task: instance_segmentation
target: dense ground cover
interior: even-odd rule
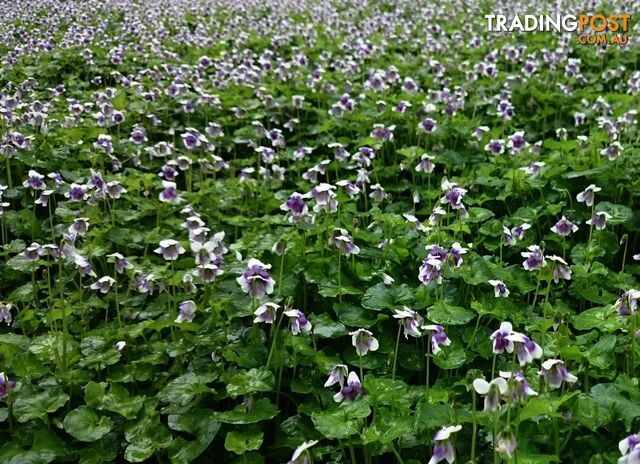
[[[487,33],[483,13],[499,11],[490,2],[135,1],[21,1],[0,3],[0,321],[0,463],[107,462],[373,463],[496,462],[639,462],[638,333],[640,194],[637,114],[640,80],[637,26],[627,46],[596,47],[576,44],[575,35]],[[566,12],[611,10],[590,1],[563,5]],[[542,7],[500,3],[500,11]],[[637,1],[615,6],[634,15]]]

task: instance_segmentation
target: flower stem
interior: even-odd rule
[[[630,322],[631,328],[630,332],[631,340],[631,348],[630,359],[631,359],[628,373],[629,377],[633,377],[635,373],[635,363],[636,341],[636,313],[632,312],[630,316]]]
[[[494,410],[493,419],[493,460],[494,464],[497,464],[499,461],[499,456],[497,450],[497,439],[498,421],[498,417],[499,409]]]
[[[427,338],[426,357],[426,395],[427,403],[429,400],[429,395],[428,397],[430,382],[430,361],[431,339],[431,334],[429,334]]]
[[[400,338],[402,329],[402,324],[399,324],[394,353],[393,367],[392,372],[392,380],[395,380],[396,368],[398,354]]]
[[[404,462],[400,454],[394,445],[393,442],[389,442],[389,445],[398,462],[401,464],[404,464]]]
[[[338,252],[338,293],[339,301],[341,304],[342,300],[342,295],[341,276],[341,254],[342,253]]]
[[[278,331],[280,327],[281,323],[285,316],[284,311],[283,311],[280,318],[278,320],[273,334],[272,341],[272,342],[268,356],[266,366],[266,370],[269,370],[270,365],[276,344]]]
[[[475,390],[471,389],[472,397],[472,430],[471,453],[471,463],[475,464],[476,447],[477,433],[477,421],[476,414],[477,402]]]
[[[118,323],[119,327],[122,328],[122,322],[120,310],[118,291],[117,272],[114,268],[114,290],[116,307],[116,311]]]

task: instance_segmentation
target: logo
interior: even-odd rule
[[[577,43],[583,45],[625,45],[629,42],[627,33],[630,27],[631,14],[612,14],[607,16],[603,14],[583,15],[515,15],[511,17],[499,14],[486,14],[488,32],[549,32],[553,31],[560,32],[574,32],[578,34]]]

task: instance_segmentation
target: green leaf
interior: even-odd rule
[[[374,325],[377,320],[370,311],[347,303],[334,303],[334,309],[340,321],[347,326],[363,328],[368,328]]]
[[[554,417],[559,415],[557,411],[564,403],[579,393],[577,391],[558,398],[546,396],[539,396],[528,399],[517,419],[518,423],[539,416],[543,416]]]
[[[395,380],[384,378],[377,378],[371,375],[365,375],[364,386],[370,404],[376,406],[387,405],[396,407],[403,410],[408,410],[419,396],[418,392],[401,380]]]
[[[600,427],[605,425],[613,420],[610,409],[604,407],[587,395],[581,393],[578,398],[576,407],[573,410],[573,414],[576,421],[593,431]]]
[[[593,346],[588,350],[584,354],[589,363],[601,369],[607,369],[612,365],[614,358],[614,350],[616,345],[617,337],[611,334],[603,337]]]
[[[595,207],[595,211],[601,211],[606,212],[612,216],[608,219],[607,223],[613,225],[621,224],[630,220],[633,218],[633,214],[632,210],[628,207],[623,205],[615,204],[608,202],[599,202]]]
[[[213,391],[206,383],[211,382],[217,378],[217,374],[205,374],[187,373],[169,382],[158,394],[158,398],[161,402],[180,406],[184,406],[189,402],[197,395]]]
[[[383,444],[388,444],[400,437],[413,431],[415,421],[413,417],[403,416],[399,415],[397,411],[385,407],[377,408],[373,421],[370,426],[364,428],[362,435],[364,443],[379,442]]]
[[[267,371],[263,369],[255,369],[255,368],[248,371],[243,371],[229,379],[226,388],[228,394],[232,397],[258,392],[266,392],[273,391],[275,384],[275,379],[274,375],[271,371]]]
[[[257,450],[261,447],[264,436],[264,432],[254,432],[244,430],[246,431],[231,431],[227,433],[224,446],[227,450],[235,453],[241,455],[248,451]]]
[[[456,369],[464,365],[467,359],[465,349],[461,344],[452,343],[452,346],[448,347],[444,347],[440,353],[436,355],[432,355],[434,363],[442,369]]]
[[[312,413],[311,418],[317,431],[327,438],[335,439],[340,438],[346,438],[359,432],[363,424],[363,418],[368,416],[371,411],[368,405],[364,400],[360,399],[350,404],[344,404],[340,407],[334,410],[316,412]]]
[[[587,330],[595,328],[605,332],[611,332],[623,326],[615,311],[610,307],[602,307],[592,308],[582,312],[574,317],[572,323],[575,328],[579,330]]]
[[[70,412],[66,416],[63,423],[65,431],[80,441],[91,442],[99,439],[109,432],[112,428],[113,424],[110,418],[103,416],[99,416],[92,408],[86,406],[81,406]]]
[[[126,460],[130,462],[141,462],[147,459],[157,450],[167,447],[171,442],[172,437],[170,431],[160,421],[159,414],[155,409],[155,404],[150,402],[145,405],[145,414],[134,423],[127,423],[125,430],[125,438],[129,443],[124,454]]]
[[[276,416],[279,412],[277,406],[273,405],[268,399],[264,398],[254,402],[251,406],[248,407],[243,404],[238,405],[232,411],[218,412],[215,415],[215,419],[223,423],[238,424],[248,424],[270,419]]]
[[[196,437],[196,440],[186,440],[180,436],[172,441],[168,451],[172,463],[177,464],[187,464],[193,461],[204,452],[213,440],[221,426],[220,422],[215,420],[215,412],[210,410],[204,410],[200,409],[195,411],[180,415],[169,415],[168,420],[168,424],[171,429],[188,433]]]
[[[4,334],[0,334],[0,344],[6,344],[16,346],[22,350],[26,350],[29,346],[30,340],[27,336],[11,333],[6,333]]]
[[[468,309],[461,307],[450,305],[444,302],[437,302],[428,310],[427,317],[429,320],[437,324],[446,325],[464,325],[474,319],[475,313]]]
[[[348,332],[344,324],[332,320],[328,314],[322,313],[324,314],[310,316],[310,320],[313,325],[313,333],[320,338],[336,338],[346,336]]]
[[[633,397],[628,393],[621,390],[617,385],[609,383],[602,383],[592,387],[589,396],[602,410],[604,414],[615,419],[624,421],[628,431],[634,420],[640,416],[640,394],[636,391]]]
[[[19,397],[15,401],[13,405],[13,413],[19,422],[27,422],[30,420],[38,418],[45,419],[48,413],[53,413],[66,404],[70,397],[65,393],[59,387],[55,387],[50,390],[35,394],[29,394],[23,391]]]
[[[100,411],[104,410],[117,413],[128,419],[134,419],[143,405],[146,398],[137,396],[129,396],[129,392],[121,385],[114,383],[110,384],[110,389],[108,393],[106,391],[107,383],[103,383],[89,382],[85,387],[85,400],[86,404]]]

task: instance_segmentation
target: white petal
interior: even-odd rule
[[[476,379],[473,381],[473,385],[474,389],[478,394],[485,395],[489,392],[490,384],[483,379]]]

